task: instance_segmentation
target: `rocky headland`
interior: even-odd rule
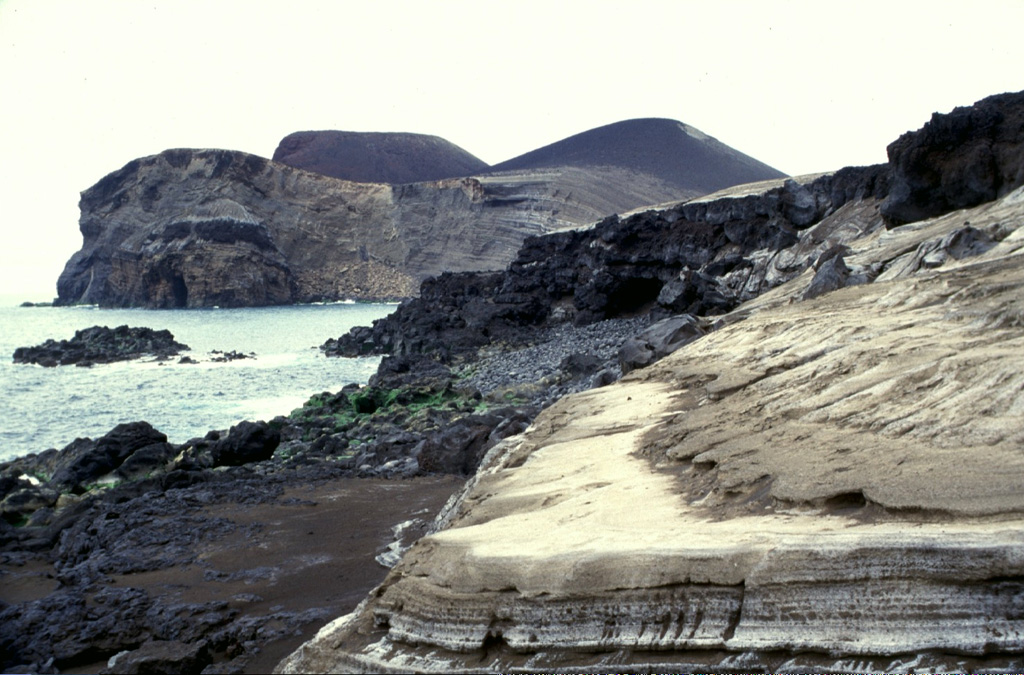
[[[449,271],[504,269],[526,237],[589,224],[609,214],[651,204],[692,197],[729,185],[778,176],[778,172],[682,124],[666,120],[634,120],[578,135],[567,145],[543,149],[542,158],[526,159],[498,172],[492,168],[438,180],[425,180],[431,166],[447,175],[462,151],[436,138],[397,134],[371,135],[312,132],[287,137],[274,155],[280,162],[229,150],[172,150],[133,161],[82,193],[80,226],[83,248],[71,257],[58,281],[58,304],[85,303],[156,308],[253,306],[348,299],[377,300],[415,296],[422,280]],[[325,162],[351,162],[350,170],[327,175],[305,169],[328,171]],[[657,163],[640,161],[645,154],[658,157]],[[679,146],[681,153],[666,155],[665,148]]]
[[[288,416],[243,424],[177,445],[144,422],[0,465],[0,650],[4,669],[57,670],[256,672],[276,664],[281,672],[542,671],[808,671],[1021,670],[1022,447],[1024,181],[1011,167],[1024,151],[1024,94],[1005,94],[938,116],[890,146],[889,164],[733,187],[699,199],[603,220],[590,228],[529,238],[505,271],[447,273],[429,280],[389,317],[324,343],[328,353],[385,355],[369,384],[315,395]],[[955,208],[908,221],[900,211],[951,174],[971,176],[972,193]]]

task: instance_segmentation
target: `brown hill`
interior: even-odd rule
[[[355,182],[384,183],[398,184],[429,181],[465,176],[488,170],[488,164],[448,141],[435,136],[407,133],[393,133],[329,131],[305,131],[293,133],[281,140],[273,156],[273,160],[293,167]]]

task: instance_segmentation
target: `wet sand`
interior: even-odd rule
[[[221,600],[244,617],[291,616],[290,621],[262,621],[255,623],[253,640],[259,651],[245,663],[243,673],[269,672],[282,659],[329,621],[352,610],[388,573],[374,558],[394,539],[392,527],[415,517],[426,525],[463,482],[452,475],[403,480],[347,479],[288,487],[280,498],[268,504],[232,504],[204,507],[204,515],[226,518],[239,526],[226,536],[195,544],[196,563],[161,570],[109,576],[110,586],[138,588],[169,601],[202,603]],[[0,586],[0,601],[11,604],[42,598],[57,588],[52,568],[42,560],[31,560],[19,566],[2,565],[3,582]],[[106,660],[61,672],[93,673],[106,667]],[[214,657],[232,672],[242,659],[228,664],[220,653]],[[235,649],[238,656],[255,651],[251,644]],[[302,616],[297,627],[294,615]]]

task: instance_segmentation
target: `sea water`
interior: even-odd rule
[[[234,309],[152,310],[85,307],[21,307],[9,302],[0,307],[0,461],[53,447],[62,448],[77,437],[100,437],[119,423],[145,420],[167,435],[171,443],[180,443],[215,429],[226,429],[242,420],[269,420],[278,415],[286,415],[316,393],[338,390],[349,383],[364,383],[375,372],[380,357],[349,359],[324,357],[317,346],[357,325],[367,325],[393,311],[394,305],[351,303]],[[179,357],[160,362],[153,358],[90,367],[64,366],[53,368],[13,363],[13,353],[17,347],[39,345],[47,339],[71,339],[76,330],[96,325],[114,327],[122,325],[167,329],[191,350],[184,353],[200,363],[192,365],[179,363]],[[211,361],[211,350],[255,353],[255,358],[219,363]]]

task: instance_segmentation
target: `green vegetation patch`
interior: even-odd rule
[[[291,412],[290,417],[294,423],[306,425],[317,425],[338,430],[377,416],[404,413],[411,415],[433,410],[463,410],[477,412],[486,409],[488,403],[446,385],[442,388],[412,388],[386,389],[375,387],[365,387],[355,392],[322,393],[313,396],[301,407]]]

